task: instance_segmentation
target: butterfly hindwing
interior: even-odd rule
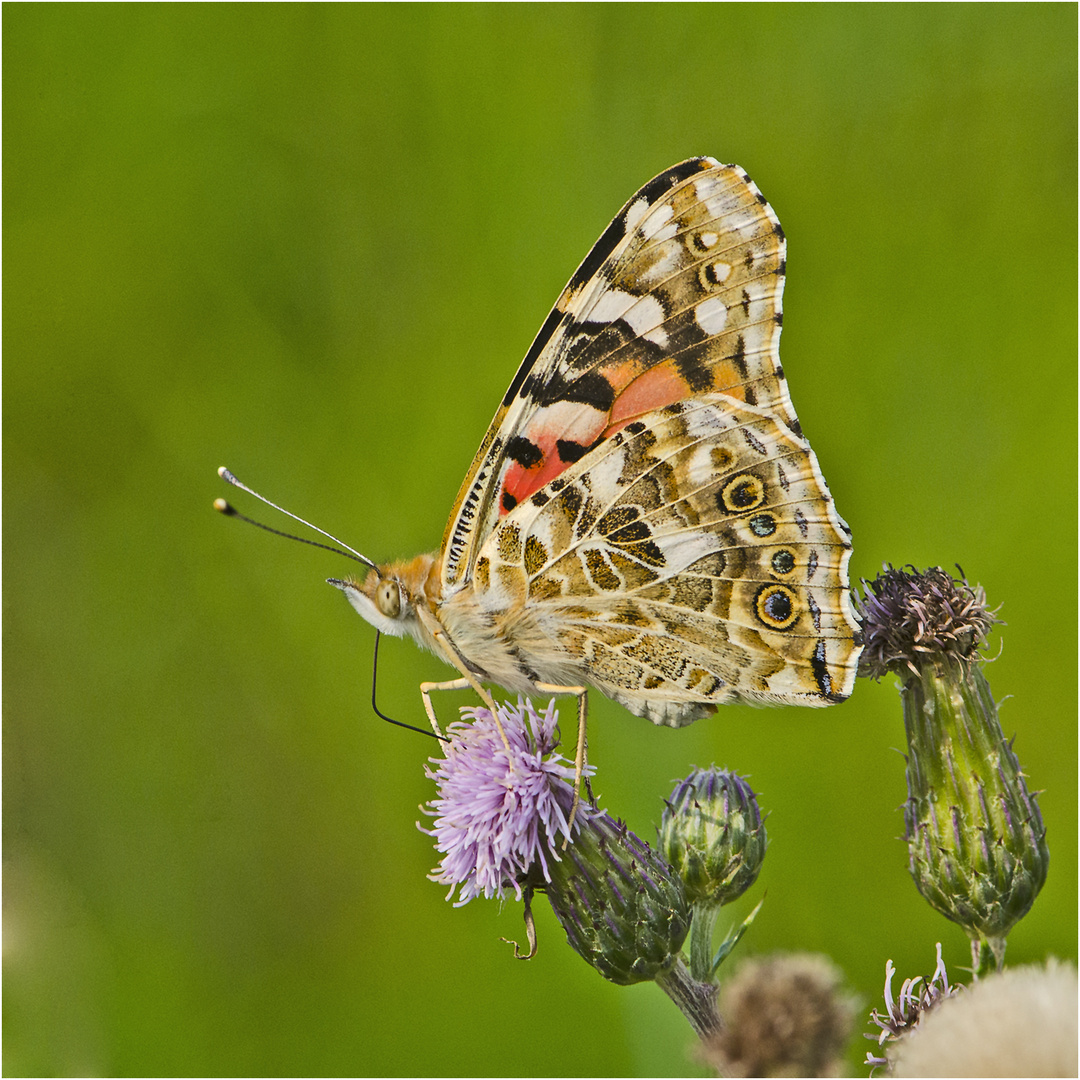
[[[661,723],[684,724],[730,700],[824,705],[850,694],[857,651],[846,585],[850,544],[806,441],[755,405],[736,405],[726,395],[710,393],[662,407],[635,420],[501,519],[480,552],[473,584],[482,608],[525,613],[513,631],[521,641],[555,641],[578,661],[585,679],[631,710]]]
[[[737,402],[763,408],[796,435],[799,430],[778,359],[785,252],[784,235],[772,210],[741,169],[699,157],[673,167],[647,184],[626,204],[574,274],[522,363],[463,484],[443,540],[442,583],[449,592],[470,579],[477,552],[502,515],[555,480],[627,424],[667,404],[710,393],[724,393]]]

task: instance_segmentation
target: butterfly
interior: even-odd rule
[[[653,723],[680,727],[734,701],[825,706],[850,695],[862,642],[847,579],[851,540],[792,407],[779,357],[786,242],[777,216],[741,168],[701,156],[676,164],[646,184],[623,207],[577,269],[535,338],[501,403],[461,486],[438,552],[373,567],[362,580],[330,580],[380,633],[409,636],[456,668],[462,679],[421,687],[433,723],[428,691],[437,686],[472,686],[490,703],[483,681],[520,693],[567,691],[579,694],[582,726],[588,685]]]

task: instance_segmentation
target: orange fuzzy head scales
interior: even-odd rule
[[[440,589],[436,555],[426,554],[409,560],[380,565],[368,573],[362,582],[351,579],[331,579],[329,583],[342,590],[354,609],[380,632],[395,636],[414,633],[411,624],[415,622],[417,606],[428,607],[437,600]]]

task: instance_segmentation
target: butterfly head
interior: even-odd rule
[[[354,579],[328,579],[328,583],[343,591],[351,606],[367,621],[382,633],[399,637],[407,634],[419,640],[422,634],[421,623],[417,615],[417,606],[430,604],[438,587],[438,576],[435,555],[423,555],[409,561],[375,566],[360,583]]]

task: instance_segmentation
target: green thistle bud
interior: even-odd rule
[[[766,850],[767,836],[754,793],[745,781],[733,773],[713,767],[707,770],[698,769],[676,786],[663,814],[659,831],[659,849],[682,880],[690,903],[719,906],[733,901],[745,892],[757,878]]]
[[[572,948],[606,978],[622,986],[663,977],[674,967],[690,926],[690,912],[681,881],[649,846],[609,815],[600,813],[584,822],[580,832],[558,861],[549,864],[550,881],[543,886]]]
[[[908,745],[907,766],[908,798],[904,810],[911,873],[921,894],[934,908],[963,927],[972,940],[976,971],[988,970],[991,955],[1000,969],[1008,932],[1029,909],[1046,879],[1049,857],[1043,822],[1034,795],[1029,793],[1018,760],[1003,735],[992,694],[978,662],[977,650],[995,619],[986,609],[982,591],[955,581],[939,567],[920,574],[890,569],[870,585],[875,595],[862,604],[872,674],[891,669],[905,678],[901,693]]]

